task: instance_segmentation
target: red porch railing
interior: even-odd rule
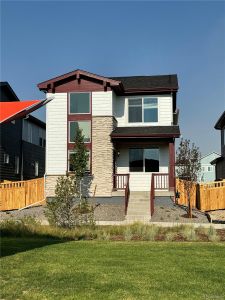
[[[113,186],[114,190],[125,190],[125,214],[127,213],[127,209],[128,205],[130,192],[129,185],[129,180],[130,174],[114,174],[113,177]]]
[[[155,189],[156,190],[169,190],[169,174],[165,173],[153,173],[151,178],[151,182],[150,199],[150,212],[152,216],[154,212]]]
[[[113,177],[113,186],[114,190],[125,190],[126,187],[129,180],[129,174],[114,174]]]

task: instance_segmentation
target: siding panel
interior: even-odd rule
[[[67,93],[58,93],[54,94],[47,94],[48,97],[52,96],[55,98],[47,104],[46,115],[46,175],[62,175],[66,173],[67,167]]]
[[[95,116],[111,116],[113,115],[112,98],[112,91],[107,91],[109,92],[93,92],[92,95],[92,115]]]

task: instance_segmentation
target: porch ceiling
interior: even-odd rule
[[[176,138],[180,136],[180,131],[179,126],[139,126],[137,127],[117,127],[111,134],[112,139],[127,138]]]

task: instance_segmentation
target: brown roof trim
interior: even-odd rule
[[[57,82],[68,78],[72,76],[75,76],[79,81],[81,75],[95,79],[101,81],[104,86],[107,82],[108,83],[112,86],[117,86],[121,85],[121,82],[116,80],[111,79],[103,76],[100,76],[96,74],[88,72],[83,70],[78,69],[73,71],[50,79],[42,82],[37,85],[40,90],[47,90],[49,85],[53,84],[53,85]]]

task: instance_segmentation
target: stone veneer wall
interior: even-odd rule
[[[91,194],[93,194],[96,187],[95,196],[104,197],[112,197],[113,181],[113,145],[110,134],[115,129],[117,122],[114,117],[110,116],[93,116],[92,121],[92,179],[90,190]],[[46,175],[45,180],[45,189],[46,197],[55,197],[55,187],[57,179],[59,175]],[[87,185],[88,180],[85,180],[85,185]]]
[[[114,117],[110,116],[93,116],[92,121],[92,171],[93,179],[91,189],[92,193],[96,187],[96,191],[95,195],[102,197],[112,197],[113,181],[113,144],[111,141],[111,137],[110,135],[116,126],[117,122]]]

